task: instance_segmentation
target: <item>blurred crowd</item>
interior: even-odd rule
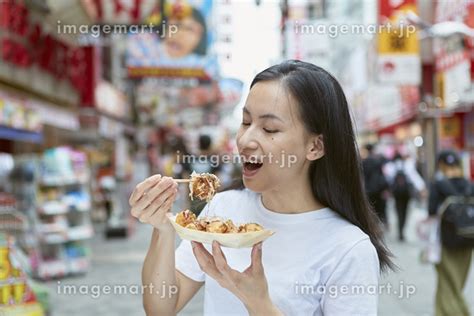
[[[473,211],[474,184],[464,175],[461,158],[455,150],[444,150],[438,153],[436,173],[431,181],[423,179],[421,164],[402,147],[394,151],[393,156],[389,157],[382,155],[375,144],[367,144],[361,149],[361,153],[366,190],[374,210],[378,215],[386,230],[388,230],[387,199],[393,198],[397,216],[398,238],[400,242],[405,242],[405,227],[410,204],[412,200],[426,210],[427,219],[418,224],[420,232],[423,228],[429,232],[418,236],[425,239],[427,247],[421,251],[425,256],[422,260],[435,264],[437,275],[437,284],[435,305],[436,315],[469,315],[469,308],[463,296],[463,289],[467,280],[472,259],[473,239],[464,237],[473,232],[464,235],[459,232],[463,229],[472,230],[474,217]]]

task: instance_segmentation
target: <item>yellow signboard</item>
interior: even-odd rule
[[[419,44],[418,37],[416,32],[412,32],[410,28],[404,27],[389,29],[384,29],[379,33],[378,40],[378,50],[379,54],[419,54]]]

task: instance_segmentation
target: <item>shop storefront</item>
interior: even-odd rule
[[[45,12],[26,6],[23,1],[9,1],[0,3],[0,151],[3,157],[10,157],[12,163],[9,168],[2,168],[0,193],[9,197],[11,207],[0,207],[0,222],[11,228],[5,221],[11,218],[21,219],[25,229],[17,230],[16,242],[8,242],[9,248],[14,246],[28,258],[26,271],[32,271],[32,277],[46,279],[86,273],[90,265],[89,239],[94,235],[91,222],[90,168],[86,154],[73,146],[75,136],[80,128],[78,114],[80,105],[92,103],[94,81],[90,80],[93,69],[94,50],[90,47],[78,47],[57,37],[46,23]],[[17,299],[1,304],[18,305]],[[3,294],[5,290],[2,282],[0,288]],[[5,228],[6,233],[12,233]]]

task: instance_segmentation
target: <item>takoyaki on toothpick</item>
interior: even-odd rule
[[[217,191],[220,185],[218,177],[213,174],[207,173],[202,173],[200,174],[193,172],[190,179],[174,179],[178,183],[189,183],[190,194],[189,195],[192,201],[195,198],[209,202],[213,198]]]

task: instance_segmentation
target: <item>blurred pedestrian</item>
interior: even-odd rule
[[[463,289],[468,275],[472,257],[472,247],[451,245],[447,246],[447,240],[450,236],[445,235],[442,228],[441,239],[442,243],[441,260],[436,266],[438,278],[436,294],[436,303],[435,307],[437,316],[446,315],[469,315],[468,305],[466,303],[463,296]],[[438,157],[438,165],[439,171],[430,187],[429,194],[429,202],[428,209],[430,217],[437,217],[440,207],[447,198],[451,196],[459,196],[470,189],[470,195],[474,197],[474,185],[468,180],[463,175],[460,158],[456,152],[452,151],[442,151]],[[443,225],[443,220],[441,220],[441,228]]]
[[[388,224],[386,213],[386,192],[389,187],[387,180],[383,172],[384,158],[374,153],[374,144],[368,144],[364,147],[367,152],[367,156],[363,159],[362,164],[365,183],[365,187],[366,193],[370,202],[380,219],[385,225],[387,228]]]
[[[388,179],[390,186],[390,190],[394,199],[396,211],[398,219],[398,232],[400,241],[405,241],[404,231],[409,203],[414,195],[422,195],[426,188],[424,181],[416,169],[415,161],[397,151],[392,161],[388,163],[385,168],[385,173]]]

